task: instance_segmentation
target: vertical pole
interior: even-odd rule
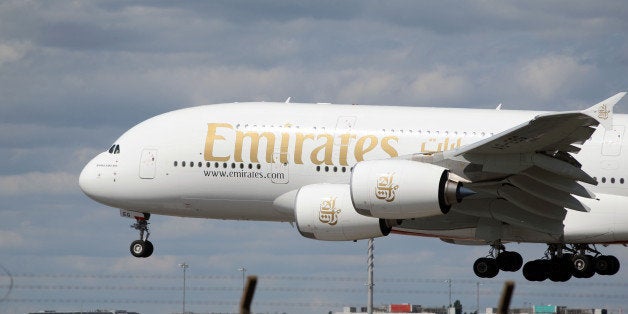
[[[241,267],[237,269],[242,272],[242,279],[243,285],[242,283],[243,291],[245,291],[245,287],[246,281],[245,277],[247,269],[243,266],[241,266]]]
[[[451,308],[453,306],[452,301],[452,280],[450,279],[446,280],[448,281],[449,289],[449,308]]]
[[[476,298],[477,296],[476,303],[477,301],[476,306],[477,304],[476,314],[479,314],[479,308],[480,310],[479,301],[479,289],[480,283],[478,282],[476,282]]]
[[[372,237],[368,241],[368,256],[367,261],[368,277],[368,281],[367,285],[368,289],[367,298],[367,314],[373,314],[373,288],[374,284],[373,282],[373,278],[374,256],[373,258],[374,242]]]
[[[179,264],[179,265],[183,270],[183,295],[182,310],[182,314],[185,314],[186,310],[185,311],[186,295],[186,270],[189,266],[186,262]]]

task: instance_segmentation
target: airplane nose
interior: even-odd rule
[[[94,194],[94,185],[96,178],[96,172],[93,165],[93,159],[83,168],[80,174],[79,179],[79,186],[85,195],[92,197]]]

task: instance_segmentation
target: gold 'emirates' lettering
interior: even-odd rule
[[[319,134],[298,132],[292,133],[286,132],[278,133],[234,130],[233,125],[226,123],[208,123],[204,154],[204,159],[208,161],[227,161],[233,156],[235,162],[244,162],[247,156],[253,162],[260,162],[259,158],[262,153],[267,164],[277,162],[273,157],[276,148],[279,153],[279,162],[287,164],[289,157],[289,148],[295,149],[293,159],[295,164],[304,164],[303,155],[309,153],[310,163],[318,165],[322,164],[333,165],[335,152],[336,154],[340,165],[349,166],[349,150],[353,140],[357,140],[353,149],[353,156],[356,161],[363,161],[366,154],[373,152],[378,147],[390,157],[396,157],[398,153],[393,144],[398,143],[399,138],[395,136],[386,136],[380,140],[374,135],[366,135],[359,137],[355,134],[346,133],[337,135],[326,133]],[[222,148],[226,145],[233,145],[232,154],[226,154],[224,149],[218,150],[218,146]],[[334,152],[334,141],[339,141],[339,149]],[[304,152],[305,147],[312,147],[310,151]],[[248,148],[249,156],[244,155]],[[277,140],[281,141],[277,148]]]

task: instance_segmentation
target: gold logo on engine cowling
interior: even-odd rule
[[[598,118],[604,120],[608,119],[610,111],[611,110],[608,110],[606,105],[604,104],[602,105],[601,105],[597,111],[598,115]]]
[[[399,185],[394,184],[393,180],[395,173],[387,173],[379,176],[377,180],[376,195],[377,198],[390,202],[394,201]]]
[[[338,217],[342,209],[336,208],[336,197],[329,197],[331,198],[324,199],[320,205],[319,218],[320,222],[328,224],[332,226],[336,225],[338,221]]]

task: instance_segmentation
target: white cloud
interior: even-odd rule
[[[420,73],[414,81],[410,83],[409,91],[411,95],[418,99],[422,99],[428,101],[452,101],[461,99],[472,92],[473,88],[472,82],[464,76],[464,72],[442,66],[425,73]]]
[[[7,63],[18,61],[23,58],[26,53],[31,49],[32,45],[29,43],[24,42],[12,43],[4,43],[0,42],[0,66]]]
[[[517,78],[523,89],[543,100],[549,100],[555,97],[564,96],[577,89],[593,76],[595,77],[595,69],[592,65],[584,64],[572,56],[562,55],[550,55],[526,61],[525,61],[519,70]]]
[[[5,196],[28,195],[46,195],[67,194],[76,193],[78,190],[78,177],[74,174],[63,172],[54,172],[50,173],[40,172],[31,172],[17,175],[8,175],[0,176],[0,195]]]
[[[22,246],[25,242],[24,238],[18,233],[12,231],[8,231],[0,230],[0,248],[4,249],[11,248],[16,248]]]

